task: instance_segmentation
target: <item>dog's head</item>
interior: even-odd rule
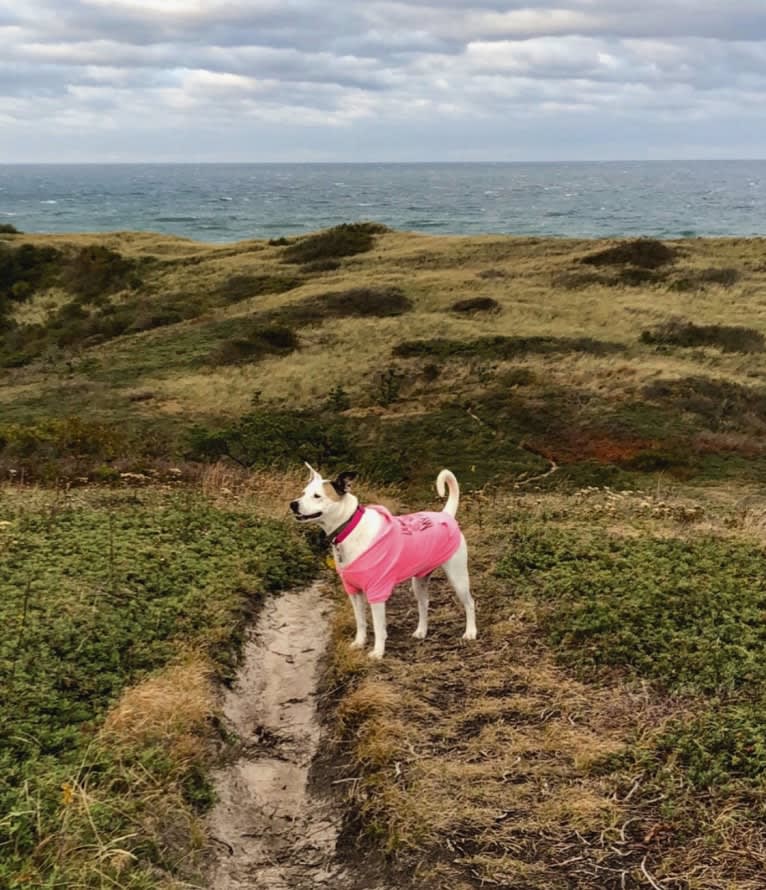
[[[358,475],[354,472],[341,472],[335,480],[326,480],[307,463],[306,465],[311,475],[308,484],[299,498],[290,502],[290,508],[295,519],[303,522],[324,520],[324,524],[331,525],[336,522],[342,522],[348,509],[347,497],[350,493],[350,484]]]

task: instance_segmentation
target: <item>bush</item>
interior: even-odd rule
[[[757,702],[719,704],[690,721],[673,721],[662,733],[655,743],[655,754],[682,767],[689,782],[698,791],[727,787],[732,782],[741,782],[760,788],[766,775],[766,731],[765,702]]]
[[[637,539],[580,536],[574,533],[518,528],[512,535],[509,549],[498,563],[498,575],[513,579],[520,587],[538,598],[544,611],[543,626],[562,659],[588,672],[606,666],[620,667],[640,677],[652,678],[668,689],[716,693],[766,682],[766,624],[762,621],[766,603],[766,577],[762,571],[763,549],[752,544],[710,537],[685,540]]]
[[[260,318],[279,323],[304,326],[336,318],[351,317],[389,317],[401,315],[412,308],[412,302],[402,291],[394,287],[372,287],[330,292],[302,300],[262,314]]]
[[[726,288],[733,286],[741,278],[738,270],[731,268],[710,268],[703,270],[689,273],[675,280],[669,287],[673,290],[682,292],[703,289],[710,285],[714,285]]]
[[[474,298],[469,298],[457,301],[450,306],[451,311],[465,314],[479,312],[489,312],[494,313],[500,311],[500,304],[494,299],[490,297],[476,297]]]
[[[374,246],[375,241],[374,236],[386,231],[386,227],[375,223],[353,223],[339,225],[316,234],[304,237],[286,247],[283,254],[284,262],[295,263],[306,263],[354,255],[368,251]]]
[[[257,296],[274,293],[283,293],[301,286],[303,279],[297,276],[277,275],[235,275],[229,277],[218,289],[217,296],[225,303],[233,303]]]
[[[193,459],[212,460],[225,456],[246,467],[294,466],[306,461],[317,467],[338,462],[353,463],[353,449],[351,445],[349,420],[325,412],[269,409],[258,407],[231,426],[218,430],[207,430],[201,427],[194,428],[191,436],[189,456]]]
[[[686,412],[697,415],[705,422],[709,429],[716,431],[727,428],[743,428],[750,431],[754,419],[766,424],[766,390],[747,387],[737,383],[697,376],[668,380],[656,380],[643,387],[643,394],[645,398],[666,403],[676,412]]]
[[[62,257],[61,252],[51,247],[37,247],[31,244],[23,244],[18,247],[0,244],[0,296],[12,300],[25,300],[39,289],[54,284],[58,273]]]
[[[676,252],[659,241],[653,239],[643,238],[624,242],[582,258],[581,262],[588,265],[600,266],[621,265],[631,265],[647,269],[655,269],[675,262]]]
[[[515,337],[498,335],[479,338],[474,340],[454,340],[439,338],[401,342],[393,350],[394,355],[407,358],[430,356],[444,359],[454,357],[480,357],[501,360],[511,359],[526,354],[551,354],[573,352],[579,352],[597,355],[614,354],[625,350],[621,344],[595,340],[587,337],[576,338],[545,336]]]
[[[86,301],[95,300],[113,292],[137,287],[139,283],[135,270],[137,266],[134,262],[123,257],[118,253],[100,245],[91,245],[81,249],[64,267],[62,278],[63,286]]]
[[[301,271],[309,274],[335,271],[341,267],[341,261],[339,260],[329,258],[314,261],[301,266]]]
[[[615,283],[624,285],[630,287],[637,287],[659,283],[663,281],[663,277],[650,269],[629,267],[619,271]]]
[[[222,511],[191,495],[148,501],[118,495],[97,506],[50,498],[44,509],[26,507],[10,517],[15,527],[0,549],[0,726],[14,730],[0,732],[0,886],[97,887],[101,885],[153,888],[173,874],[187,848],[189,817],[174,801],[173,839],[156,814],[168,785],[181,784],[188,797],[203,806],[207,796],[191,761],[201,758],[204,744],[171,746],[133,739],[115,752],[97,733],[107,710],[123,690],[192,651],[207,655],[220,677],[232,677],[244,635],[248,612],[266,593],[309,580],[317,562],[302,539],[283,524],[260,520],[247,513]],[[110,857],[97,855],[101,849],[128,850],[130,874]],[[87,807],[66,796],[75,780],[87,788]]]
[[[245,335],[225,340],[207,357],[207,364],[224,365],[250,363],[258,361],[270,355],[282,355],[287,354],[299,348],[299,339],[293,330],[287,326],[274,324],[254,324]]]
[[[15,235],[22,234],[14,225],[6,223],[0,223],[0,234],[8,234]]]
[[[67,418],[46,420],[34,425],[0,425],[0,453],[9,458],[27,458],[42,461],[67,457],[97,457],[101,459],[111,459],[121,451],[125,443],[125,435],[117,425],[84,420],[75,416]]]
[[[578,290],[593,286],[606,285],[610,285],[612,281],[594,272],[578,270],[560,272],[553,276],[552,282],[554,286],[566,290]]]
[[[711,325],[698,325],[692,322],[674,319],[642,332],[640,338],[642,342],[653,345],[670,345],[688,348],[711,346],[719,348],[726,352],[752,353],[764,351],[765,345],[764,335],[755,329],[739,326]]]

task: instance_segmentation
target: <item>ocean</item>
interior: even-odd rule
[[[130,164],[108,165],[0,165],[0,223],[10,223],[25,232],[95,232],[137,230],[167,233],[210,242],[289,236],[346,222],[372,219],[399,230],[461,234],[498,233],[546,236],[602,237],[643,235],[666,238],[704,236],[745,236],[766,234],[766,161],[639,161],[631,162],[351,164]]]

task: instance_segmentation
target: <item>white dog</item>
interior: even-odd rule
[[[441,565],[465,610],[466,627],[463,639],[476,639],[475,606],[470,591],[466,542],[454,517],[459,503],[459,486],[453,473],[445,469],[439,473],[436,484],[439,496],[445,496],[445,484],[450,493],[443,511],[393,516],[382,506],[372,505],[363,508],[350,490],[350,483],[357,473],[343,472],[333,481],[326,480],[307,463],[311,478],[301,497],[289,504],[297,521],[317,521],[327,534],[332,545],[335,565],[353,606],[356,622],[356,635],[351,647],[360,649],[366,644],[367,630],[364,595],[370,604],[374,631],[374,647],[370,653],[371,658],[380,659],[384,655],[386,636],[385,603],[397,583],[410,579],[417,602],[419,621],[413,637],[424,640],[428,627],[428,580],[432,572]]]

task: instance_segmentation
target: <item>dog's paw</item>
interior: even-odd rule
[[[420,628],[417,628],[412,635],[413,638],[421,640],[426,638],[427,634],[427,630],[424,630]]]
[[[378,661],[382,660],[384,655],[384,651],[373,649],[368,654],[368,658],[371,660]]]
[[[467,630],[463,635],[462,639],[471,641],[476,640],[477,636],[477,632],[475,628]]]
[[[352,650],[356,650],[364,648],[366,641],[365,639],[355,639],[350,643],[350,647]]]

